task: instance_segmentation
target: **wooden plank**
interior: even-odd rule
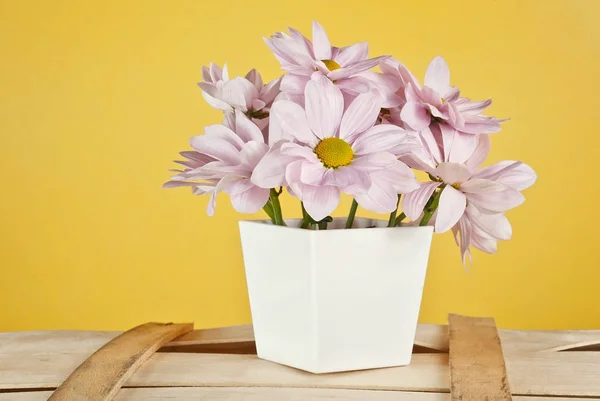
[[[494,318],[476,318],[458,315],[449,314],[449,361],[451,380],[451,401],[476,401],[480,400],[499,401],[508,401],[512,400],[503,353],[495,323]]]
[[[27,352],[34,353],[55,352],[60,351],[64,352],[91,353],[121,333],[117,332],[55,331],[30,331],[28,332],[16,332],[0,333],[0,354]],[[504,330],[498,330],[505,354],[523,352],[548,351],[563,351],[586,346],[597,351],[600,343],[600,330],[538,331]],[[192,345],[246,343],[254,341],[251,324],[217,329],[194,330],[176,339],[167,345],[171,351],[176,347],[188,347]],[[415,345],[439,351],[448,351],[448,327],[444,325],[438,325],[420,324],[417,329]]]
[[[163,345],[184,333],[193,329],[193,324],[174,324],[148,323],[136,327],[118,336],[98,350],[83,362],[57,389],[47,401],[67,401],[71,400],[92,401],[108,401],[113,399],[121,387],[142,364]]]
[[[446,393],[402,392],[355,390],[314,389],[265,388],[191,388],[124,388],[120,390],[114,401],[157,401],[162,400],[185,401],[211,400],[228,401],[367,401],[450,401],[450,395]],[[47,391],[16,393],[0,393],[0,401],[46,401],[52,393]],[[526,397],[516,396],[513,401],[579,401],[590,400],[583,398],[541,397]]]
[[[195,330],[185,334],[172,341],[169,345],[172,346],[182,345],[187,346],[191,345],[204,344],[232,343],[239,342],[254,342],[253,325],[241,325],[239,326],[233,326],[229,327]]]
[[[498,331],[504,353],[533,352],[553,352],[574,350],[580,348],[584,348],[589,351],[600,351],[600,330],[558,330],[554,331],[532,330],[518,330],[498,329]],[[416,334],[415,344],[431,349],[447,352],[449,347],[448,334],[448,325],[419,324]]]
[[[448,354],[415,354],[410,365],[405,367],[323,375],[315,375],[262,360],[253,355],[191,354],[185,353],[157,353],[133,375],[126,385],[132,387],[175,387],[179,386],[222,387],[290,387],[368,389],[441,392],[449,392]],[[507,372],[513,395],[600,396],[600,352],[560,352],[556,353],[527,353],[506,355]],[[0,365],[2,369],[0,376],[0,389],[53,388],[60,384],[87,355],[55,353],[0,355]]]
[[[583,346],[600,345],[600,330],[574,330],[552,331],[520,330],[508,330],[498,329],[504,352],[528,352],[557,350],[555,351],[563,351]],[[252,325],[242,325],[216,329],[195,330],[173,341],[169,346],[183,346],[224,342],[245,342],[254,341]],[[437,351],[448,352],[448,325],[419,324],[416,332],[415,345]]]

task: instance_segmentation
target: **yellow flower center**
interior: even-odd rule
[[[441,99],[441,103],[444,104],[445,103],[445,99],[442,97]]]
[[[340,167],[349,165],[352,161],[354,156],[351,146],[343,140],[338,138],[331,137],[323,139],[314,149],[314,152],[323,164],[326,167],[336,169]]]
[[[452,184],[451,186],[456,189],[459,190],[460,190],[460,185],[462,184],[458,183],[454,183],[456,184]]]
[[[342,68],[341,67],[336,61],[328,59],[324,59],[326,60],[321,60],[331,72],[332,71]]]

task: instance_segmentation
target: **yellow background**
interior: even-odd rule
[[[309,35],[312,18],[322,22],[336,46],[367,40],[373,55],[391,54],[404,62],[421,80],[430,58],[442,54],[450,65],[452,83],[473,99],[494,98],[491,115],[512,118],[494,138],[490,163],[503,159],[521,159],[535,168],[540,178],[536,185],[525,192],[527,203],[508,214],[514,230],[513,241],[501,243],[498,255],[476,254],[469,274],[463,268],[451,234],[435,236],[422,307],[421,322],[445,322],[447,312],[495,316],[499,326],[521,328],[600,328],[600,250],[598,244],[599,192],[600,1],[569,0],[437,1],[410,0],[348,1],[307,0],[296,2],[280,0],[242,1],[0,1],[0,186],[0,330],[49,329],[122,329],[147,321],[195,321],[198,328],[250,322],[250,316],[237,228],[237,219],[263,217],[236,215],[225,195],[219,196],[216,217],[205,216],[206,198],[192,196],[188,190],[161,190],[178,151],[186,149],[188,137],[201,133],[203,126],[220,121],[220,114],[205,104],[197,87],[202,64],[228,62],[233,75],[241,75],[254,66],[269,80],[280,74],[279,65],[260,38],[291,25]],[[284,210],[289,217],[300,215],[297,202],[285,198]],[[350,202],[346,198],[337,213],[345,213]]]

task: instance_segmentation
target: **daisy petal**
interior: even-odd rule
[[[260,90],[259,95],[260,99],[267,104],[271,104],[280,92],[280,88],[282,81],[282,77],[275,79],[270,82]],[[303,91],[299,93],[303,95]]]
[[[345,67],[349,65],[354,64],[360,61],[367,59],[368,55],[368,42],[361,42],[353,45],[341,48],[335,58],[335,60],[341,67]]]
[[[452,228],[464,214],[466,206],[466,196],[462,193],[451,186],[446,186],[442,191],[440,196],[439,205],[437,210],[438,212],[435,224],[435,232],[442,233]]]
[[[325,168],[322,164],[318,163],[304,162],[301,166],[300,180],[303,184],[320,186],[326,184],[324,180],[326,174],[329,170]]]
[[[311,148],[294,143],[283,143],[281,146],[281,153],[285,155],[290,156],[300,157],[312,162],[320,162],[314,152]]]
[[[308,124],[314,133],[321,139],[335,136],[338,130],[342,116],[344,107],[344,100],[341,92],[330,80],[323,76],[319,76],[307,83],[305,91],[305,107]]]
[[[223,78],[222,69],[216,64],[211,62],[210,65],[210,74],[212,82],[216,82],[222,80]]]
[[[251,121],[248,118],[244,113],[239,110],[236,110],[235,115],[235,124],[236,128],[235,133],[245,142],[256,141],[260,142],[264,142],[264,139],[262,133],[258,127]]]
[[[212,78],[210,75],[210,71],[208,67],[204,66],[202,68],[202,75],[203,81],[208,82],[212,82]]]
[[[317,22],[313,20],[313,48],[314,54],[316,59],[320,60],[324,60],[331,59],[331,45],[327,35],[323,27]]]
[[[433,127],[427,127],[418,134],[424,149],[424,152],[417,151],[416,154],[420,154],[424,153],[423,156],[427,155],[428,157],[421,157],[422,160],[427,161],[434,165],[436,165],[444,160],[439,146],[435,136],[431,129]]]
[[[441,182],[427,182],[421,184],[419,188],[405,195],[402,199],[402,209],[408,218],[414,221],[421,215],[426,204],[434,192],[436,188],[440,186]]]
[[[455,163],[445,162],[439,164],[435,171],[435,175],[443,180],[445,183],[450,185],[462,183],[466,181],[470,178],[471,174],[467,168],[463,164]]]
[[[444,143],[444,149],[447,150],[447,161],[455,163],[465,163],[474,153],[479,143],[478,136],[474,135],[466,134],[456,131],[446,124],[441,125],[443,134],[444,136],[444,141],[450,132],[452,137],[452,142],[450,146],[446,148],[446,143]]]
[[[242,149],[240,153],[241,159],[242,164],[251,171],[260,161],[265,154],[269,151],[269,147],[263,141],[261,136],[261,141],[251,141],[246,143]]]
[[[523,203],[525,199],[519,191],[498,182],[478,178],[472,179],[460,186],[461,190],[466,193],[469,201],[480,210],[491,212],[504,212],[517,206]]]
[[[298,94],[304,94],[306,84],[310,81],[310,77],[305,75],[285,74],[282,79],[280,89],[285,92],[289,93]]]
[[[341,167],[337,169],[327,169],[324,178],[324,184],[339,187],[345,192],[350,194],[367,192],[371,184],[371,180],[369,174],[365,171],[348,166],[349,167]]]
[[[361,207],[367,210],[378,213],[390,213],[396,210],[398,199],[398,194],[389,182],[377,180],[374,174],[372,183],[367,193],[358,193],[353,195],[355,199]]]
[[[258,97],[258,91],[251,82],[242,77],[238,77],[227,82],[226,82],[222,89],[222,99],[227,103],[235,108],[246,112],[251,104],[252,100]]]
[[[471,235],[471,245],[475,248],[489,254],[495,254],[497,251],[497,240],[478,235],[477,231],[474,230]]]
[[[351,165],[355,168],[357,168],[370,173],[392,167],[397,162],[397,158],[392,154],[388,152],[375,152],[364,155],[356,157],[353,161]]]
[[[346,94],[354,96],[357,96],[363,93],[369,92],[372,88],[372,83],[366,78],[362,76],[356,76],[347,78],[336,81],[336,86],[342,90]]]
[[[339,137],[347,142],[351,143],[356,139],[357,135],[364,132],[374,126],[381,108],[381,98],[372,93],[364,93],[357,96],[344,113],[341,122],[339,132]]]
[[[250,179],[240,179],[233,181],[229,182],[223,187],[223,191],[231,195],[239,194],[253,187],[254,187]]]
[[[377,176],[384,175],[390,180],[398,194],[407,194],[419,188],[420,184],[413,172],[407,165],[400,161],[397,161],[392,168],[378,172]]]
[[[489,154],[491,146],[491,142],[489,136],[485,135],[478,135],[477,138],[477,144],[475,149],[472,154],[469,158],[465,163],[468,168],[473,171],[481,165],[487,158]]]
[[[427,69],[425,74],[424,85],[436,91],[439,95],[446,93],[450,84],[450,75],[448,65],[442,57],[438,56],[432,60]]]
[[[172,180],[174,181],[169,181],[163,184],[161,188],[168,188],[187,187],[194,187],[200,185],[196,182],[184,181],[180,181]],[[211,188],[215,188],[212,185]]]
[[[252,69],[246,74],[245,78],[254,85],[257,90],[259,91],[262,89],[263,85],[263,81],[261,76],[256,69]]]
[[[269,141],[271,145],[281,140],[296,140],[303,143],[316,145],[317,139],[309,127],[304,109],[297,104],[286,100],[279,100],[273,103],[270,113],[269,136]]]
[[[255,167],[251,177],[252,183],[262,188],[274,188],[285,184],[285,180],[286,166],[290,163],[297,159],[295,158],[281,154],[281,149],[275,148],[268,152]]]
[[[331,72],[327,75],[329,79],[333,81],[341,79],[350,77],[359,73],[367,71],[375,67],[390,56],[382,56],[366,60],[360,61],[351,65],[336,70]]]
[[[212,139],[217,138],[224,140],[230,143],[238,149],[241,150],[244,143],[242,139],[230,128],[223,125],[216,124],[204,127],[205,135]],[[199,137],[193,137],[190,141],[191,146],[194,147],[194,139]]]
[[[472,178],[466,182],[461,185],[461,190],[466,193],[476,194],[495,193],[499,193],[505,191],[508,187],[501,183],[492,180],[480,178]]]
[[[252,187],[242,192],[230,195],[232,204],[235,210],[241,213],[254,213],[262,209],[269,199],[270,190],[268,189],[252,186]]]
[[[477,207],[482,210],[492,213],[496,212],[504,212],[518,206],[523,203],[525,199],[521,193],[509,187],[506,191],[498,193],[488,194],[469,194],[468,196],[469,202],[473,203]]]
[[[498,240],[510,240],[512,233],[512,228],[507,218],[502,214],[488,214],[479,212],[473,204],[468,204],[466,211],[474,227],[476,227],[488,236]]]
[[[300,199],[302,198],[303,189],[308,185],[301,183],[301,173],[302,167],[306,160],[296,160],[288,164],[285,170],[285,180],[289,188],[294,194],[294,195]]]
[[[234,145],[227,141],[219,138],[212,138],[208,135],[195,136],[190,140],[192,147],[199,152],[232,165],[239,164],[241,161],[239,151]]]
[[[512,161],[501,161],[491,166],[484,168],[475,174],[474,177],[495,180],[515,189],[520,191],[529,187],[535,183],[537,179],[537,175],[533,169],[525,163]],[[482,136],[480,137],[487,138],[487,136]]]
[[[478,101],[472,102],[467,100],[467,101],[456,105],[458,111],[463,112],[468,112],[476,114],[482,111],[491,105],[492,101],[493,100],[489,99],[484,101]]]
[[[403,129],[391,124],[380,124],[369,129],[365,132],[358,136],[352,145],[352,147],[356,155],[362,155],[375,152],[391,152],[407,141],[407,133]]]
[[[332,213],[339,204],[340,196],[340,191],[338,188],[331,186],[311,186],[307,185],[302,188],[302,200],[306,210],[311,217],[316,221],[320,221]]]
[[[206,92],[207,87],[205,86],[202,90],[202,95],[206,102],[212,107],[218,110],[225,111],[232,111],[233,107],[224,101],[217,98],[212,95],[207,91]],[[203,83],[199,83],[199,87],[201,84],[205,84]]]
[[[407,124],[413,129],[417,131],[421,131],[428,127],[431,122],[431,117],[429,113],[428,108],[423,103],[412,101],[408,101],[402,108],[400,115],[401,120]]]
[[[467,257],[471,258],[469,247],[472,242],[472,229],[471,222],[466,218],[461,218],[458,223],[458,230],[460,233],[460,249],[462,257],[463,266],[467,267],[466,259]]]

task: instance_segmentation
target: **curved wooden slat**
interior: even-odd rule
[[[512,400],[509,386],[504,358],[494,319],[490,318],[475,318],[451,314],[449,318],[449,361],[451,380],[451,401],[472,400],[483,400],[506,401]]]
[[[57,389],[47,401],[108,401],[113,399],[121,387],[142,364],[163,345],[178,336],[193,329],[193,324],[172,324],[148,323],[136,327],[122,334],[110,341],[84,361]]]

